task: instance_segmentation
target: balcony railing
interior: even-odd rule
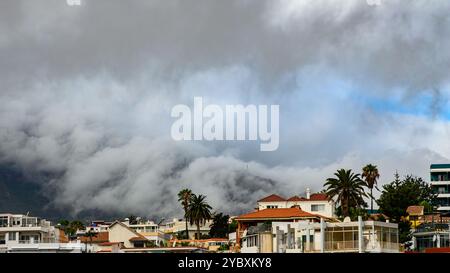
[[[326,241],[325,244],[325,250],[328,251],[339,251],[350,250],[354,250],[358,249],[358,241],[356,240],[353,240],[349,241],[336,241],[330,242],[332,241]]]
[[[25,223],[23,222],[19,224],[8,223],[4,223],[0,225],[0,228],[11,227],[42,227],[47,228],[45,227],[50,227],[50,225],[48,222],[42,221],[41,222],[33,223]]]
[[[19,244],[39,244],[40,242],[40,240],[19,240],[19,242],[18,240]]]

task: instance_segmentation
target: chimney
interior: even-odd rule
[[[310,199],[310,192],[311,194],[310,189],[308,186],[306,189],[306,199]]]

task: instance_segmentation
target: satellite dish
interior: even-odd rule
[[[343,222],[346,223],[352,222],[351,221],[350,216],[349,218],[348,216],[344,218]]]

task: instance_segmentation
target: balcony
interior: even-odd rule
[[[432,181],[434,180],[430,181],[430,185],[435,186],[443,185],[442,186],[450,185],[450,180],[436,181]]]
[[[49,229],[51,224],[47,221],[23,221],[22,223],[16,224],[10,222],[8,223],[4,222],[0,223],[0,231],[6,231],[4,232],[11,231],[45,231]]]
[[[358,251],[358,241],[356,240],[351,240],[349,241],[336,241],[330,242],[332,241],[326,241],[325,244],[325,251],[328,252],[347,252],[352,251],[350,252],[357,251]]]

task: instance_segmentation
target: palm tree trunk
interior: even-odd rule
[[[373,195],[372,191],[373,193],[373,188],[370,189],[371,195],[371,214],[373,214]]]
[[[188,220],[186,216],[187,214],[187,210],[185,207],[185,222],[186,234],[187,238],[185,239],[189,239],[188,223]]]
[[[196,224],[197,226],[197,239],[200,240],[200,223],[198,220]]]
[[[349,203],[348,196],[343,200],[345,200],[345,204],[343,204],[343,211],[344,217],[350,216],[349,213],[349,205],[348,205]]]

